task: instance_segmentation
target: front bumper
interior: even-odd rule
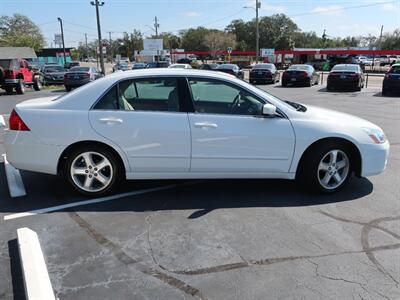
[[[11,165],[18,169],[44,173],[56,175],[57,173],[57,167],[59,158],[66,146],[48,145],[44,144],[30,131],[21,131],[7,130],[4,143],[7,159]]]
[[[383,172],[386,168],[388,160],[390,148],[390,144],[387,140],[384,144],[360,144],[360,150],[362,158],[362,165],[361,176],[363,177],[377,175]]]

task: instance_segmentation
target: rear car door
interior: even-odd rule
[[[124,80],[113,86],[97,103],[89,113],[90,122],[96,131],[116,144],[126,153],[131,167],[131,172],[137,173],[144,172],[188,172],[190,167],[190,158],[191,144],[189,124],[187,114],[180,111],[179,89],[178,85],[179,79],[171,77],[150,77],[152,78],[130,79]]]
[[[197,78],[188,78],[189,87],[191,91],[194,111],[188,114],[190,122],[192,137],[192,149],[191,172],[230,173],[274,173],[288,172],[294,149],[295,137],[290,121],[285,117],[265,118],[261,114],[265,101],[236,85],[219,79]]]

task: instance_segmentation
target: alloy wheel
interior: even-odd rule
[[[348,175],[350,167],[349,159],[345,152],[336,149],[328,152],[321,160],[318,166],[317,174],[319,182],[323,188],[330,190],[336,189],[337,188],[344,183]]]

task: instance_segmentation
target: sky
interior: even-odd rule
[[[177,32],[182,29],[200,26],[211,28],[223,29],[234,19],[250,20],[255,17],[254,9],[244,7],[255,7],[256,0],[110,0],[103,0],[105,5],[100,8],[100,13],[103,38],[109,38],[109,31],[112,39],[120,37],[124,31],[131,32],[135,29],[139,30],[146,36],[153,34],[154,17],[157,16],[159,24],[159,32]],[[320,37],[325,29],[328,37],[345,37],[351,35],[379,35],[382,24],[385,32],[400,28],[400,0],[281,0],[261,0],[260,16],[269,16],[276,13],[284,13],[288,16],[304,31],[315,31]],[[90,0],[0,0],[0,15],[10,15],[17,13],[25,15],[32,19],[40,28],[50,46],[54,38],[54,34],[60,32],[57,16],[64,20],[64,31],[66,47],[75,47],[81,42],[85,42],[85,32],[89,42],[97,38],[95,10],[94,6],[90,5]]]

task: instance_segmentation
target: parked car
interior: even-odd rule
[[[157,62],[151,62],[147,64],[146,68],[169,68],[167,67],[171,64],[167,61],[157,61],[159,62],[155,61]]]
[[[373,61],[372,59],[365,56],[355,56],[353,59],[353,63],[356,64],[362,64],[367,66],[371,66],[373,65]]]
[[[235,64],[220,64],[216,69],[216,71],[218,71],[230,74],[240,79],[243,79],[244,77],[244,72]]]
[[[358,176],[369,176],[381,173],[386,167],[389,151],[389,144],[381,128],[365,120],[342,113],[289,101],[283,101],[242,80],[216,72],[196,70],[148,69],[137,71],[119,72],[96,81],[75,91],[57,98],[53,96],[17,104],[10,116],[10,129],[6,133],[4,144],[8,161],[18,169],[51,174],[60,174],[80,193],[90,196],[97,196],[109,192],[123,179],[273,178],[288,179],[297,179],[304,185],[324,193],[332,193],[342,188],[354,173]]]
[[[67,69],[72,69],[70,68],[75,67],[80,66],[80,62],[78,61],[73,61],[69,62],[66,62],[64,66]]]
[[[180,58],[182,59],[179,59],[178,58],[177,63],[184,64],[189,64],[193,61],[191,59],[187,58]]]
[[[379,57],[380,65],[381,66],[389,65],[390,64],[390,60],[388,55],[382,55]]]
[[[132,70],[141,69],[147,68],[146,67],[146,63],[138,62],[139,63],[134,63],[132,67]]]
[[[334,66],[328,75],[327,84],[327,90],[330,91],[336,88],[351,88],[355,89],[360,92],[364,85],[364,74],[362,70],[359,65],[353,64],[341,64]]]
[[[391,65],[395,64],[398,58],[397,55],[390,55],[389,58],[389,64]]]
[[[79,87],[95,80],[99,78],[103,77],[103,74],[98,71],[97,68],[93,67],[74,67],[64,74],[64,85],[67,91],[71,91],[73,87],[74,88]]]
[[[214,64],[214,63],[209,64],[205,63],[206,64],[201,64],[199,67],[199,69],[204,70],[216,70],[218,66],[218,64]]]
[[[287,70],[283,72],[282,77],[282,86],[286,87],[288,85],[292,85],[311,86],[319,84],[319,75],[312,66],[308,65],[291,65]]]
[[[32,67],[29,66],[27,61],[23,59],[0,59],[0,87],[5,90],[8,94],[12,93],[15,88],[16,94],[23,94],[25,91],[25,86],[31,86],[35,91],[39,91],[41,89],[42,85],[43,76],[41,72],[32,70]]]
[[[192,69],[192,66],[189,64],[182,64],[176,63],[178,64],[172,64],[169,66],[167,67],[170,68],[185,69]]]
[[[113,67],[113,72],[120,71],[125,71],[130,70],[130,68],[128,64],[126,63],[120,63],[122,62],[115,64]]]
[[[262,64],[258,64],[254,65],[249,74],[249,82],[252,83],[274,83],[279,82],[279,78],[280,76],[278,71],[274,64],[268,63],[260,63]]]
[[[391,92],[400,92],[400,64],[393,64],[390,69],[385,75],[383,82],[382,89],[382,95],[386,95],[390,93]]]
[[[43,84],[63,84],[64,82],[64,76],[66,72],[66,71],[62,66],[58,65],[45,65],[43,68],[43,78],[44,76]]]

